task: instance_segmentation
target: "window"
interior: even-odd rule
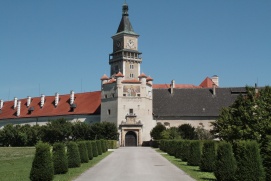
[[[130,64],[130,69],[134,69],[134,64]]]
[[[109,108],[108,110],[108,115],[112,114],[111,113],[111,110]]]
[[[131,73],[130,76],[130,78],[133,78],[134,76],[135,75]]]
[[[129,109],[129,114],[133,114],[133,109]]]

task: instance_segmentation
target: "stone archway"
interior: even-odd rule
[[[125,136],[125,146],[137,146],[137,136],[135,132],[133,131],[128,131]]]

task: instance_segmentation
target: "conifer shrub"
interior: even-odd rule
[[[236,147],[235,151],[234,149],[237,166],[236,174],[235,176],[236,180],[251,180],[251,181],[255,180],[260,181],[264,181],[265,179],[265,175],[259,148],[258,143],[255,141],[239,141],[236,146]]]
[[[78,147],[80,155],[81,163],[88,163],[89,161],[88,152],[87,150],[85,141],[80,141],[76,144],[78,144]]]
[[[218,181],[233,181],[236,170],[236,162],[233,153],[231,144],[226,142],[220,142],[217,146],[217,153],[215,165],[214,174]]]
[[[188,165],[195,166],[199,166],[201,158],[201,141],[197,140],[190,141],[189,152],[187,163]]]
[[[108,150],[107,140],[103,140],[105,149],[105,152],[109,151]]]
[[[53,180],[54,174],[54,170],[52,156],[50,150],[50,145],[46,143],[39,142],[36,146],[36,150],[34,159],[32,163],[32,167],[30,173],[30,180],[35,181],[49,181]]]
[[[265,169],[266,177],[266,181],[271,181],[271,153],[270,155],[271,151],[271,135],[264,135],[266,136],[262,139],[261,146],[261,154],[263,161],[263,165]]]
[[[102,151],[101,140],[96,140],[97,147],[98,153],[98,155],[102,155]]]
[[[206,141],[202,143],[204,144],[203,145],[202,152],[200,163],[200,170],[202,171],[213,172],[215,167],[216,154],[215,145],[215,141]]]
[[[190,142],[192,142],[188,140],[184,140],[180,148],[180,152],[179,154],[182,161],[187,162],[190,150],[189,147],[190,149]]]
[[[63,143],[54,143],[53,148],[53,160],[54,170],[54,174],[63,174],[67,172],[68,170],[68,160],[67,155],[65,149],[65,144]]]
[[[67,147],[67,151],[68,163],[68,167],[71,168],[80,167],[81,163],[80,153],[79,152],[78,145],[74,142],[68,142]]]
[[[93,159],[93,154],[92,149],[93,151],[92,146],[92,145],[91,141],[86,141],[86,145],[88,153],[88,157],[90,161],[91,160]]]
[[[110,149],[116,149],[117,147],[117,141],[115,140],[107,140],[107,148]]]
[[[183,140],[179,140],[176,142],[175,157],[181,159],[181,153],[183,144]]]
[[[165,152],[166,152],[166,140],[159,140],[160,144],[159,145],[159,149]]]
[[[96,141],[91,141],[92,145],[92,149],[93,157],[97,157],[98,156],[98,152],[97,145]]]
[[[105,141],[106,140],[100,140],[101,143],[102,153],[105,153],[106,152]]]

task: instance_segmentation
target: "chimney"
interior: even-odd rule
[[[170,89],[171,89],[170,93],[173,94],[175,86],[175,80],[172,80],[170,85]]]
[[[18,101],[17,106],[17,117],[21,116],[20,115],[21,103],[21,102],[22,101]]]
[[[41,98],[40,107],[42,108],[44,106],[45,100],[45,95],[43,94],[42,93]]]
[[[1,98],[0,103],[0,109],[4,108],[3,107],[4,102]]]
[[[55,93],[55,106],[56,108],[59,102],[59,94],[57,93]]]
[[[70,104],[71,106],[74,102],[74,91],[71,91],[70,94]]]
[[[14,104],[13,108],[15,109],[17,106],[18,99],[15,97],[14,98]]]
[[[213,75],[215,76],[211,76],[213,77],[211,78],[213,82],[214,82],[217,87],[219,86],[219,77],[217,75]]]
[[[216,84],[214,82],[212,86],[213,90],[213,95],[216,96]]]
[[[29,95],[27,98],[27,107],[29,107],[31,102],[31,97]]]

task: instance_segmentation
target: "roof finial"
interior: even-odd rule
[[[122,9],[122,15],[124,16],[128,16],[129,15],[128,12],[128,3],[127,5],[126,0],[124,0],[124,3]]]

